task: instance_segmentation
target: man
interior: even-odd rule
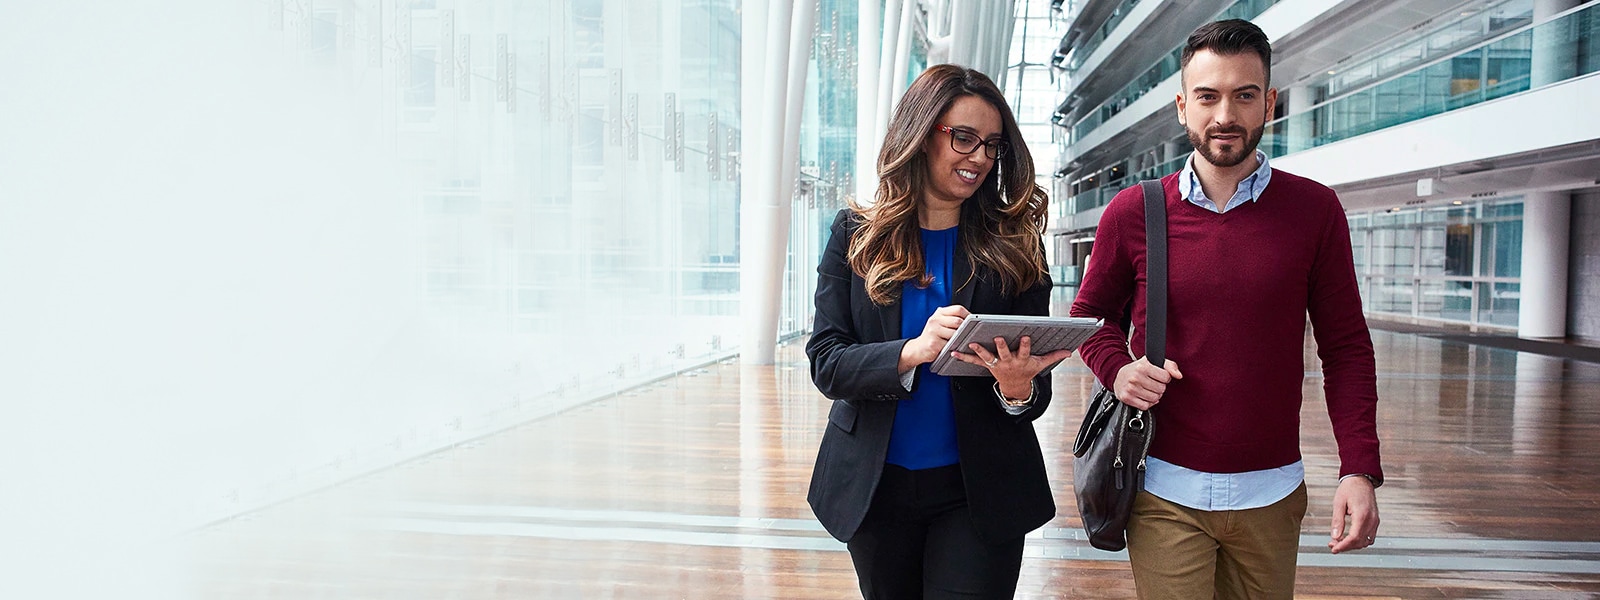
[[[1372,545],[1379,522],[1374,488],[1383,482],[1375,424],[1376,398],[1374,354],[1355,278],[1348,226],[1335,192],[1316,182],[1270,168],[1265,154],[1256,151],[1278,95],[1268,84],[1272,50],[1264,32],[1245,20],[1205,24],[1191,35],[1181,56],[1182,92],[1175,98],[1179,117],[1195,150],[1183,170],[1162,179],[1168,213],[1169,263],[1168,358],[1161,367],[1132,356],[1143,349],[1145,235],[1143,206],[1138,185],[1122,191],[1106,208],[1097,231],[1093,257],[1070,313],[1120,323],[1130,307],[1135,331],[1130,344],[1120,326],[1108,325],[1080,348],[1081,357],[1123,403],[1152,411],[1157,424],[1143,491],[1136,499],[1128,530],[1128,550],[1140,598],[1292,598],[1301,523],[1307,504],[1304,467],[1299,451],[1303,337],[1308,313],[1323,369],[1327,406],[1339,449],[1341,477],[1333,501],[1330,548],[1335,554]]]

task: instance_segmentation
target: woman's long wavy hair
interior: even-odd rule
[[[1009,147],[972,196],[962,204],[958,251],[965,252],[974,268],[981,264],[998,273],[1003,294],[1019,293],[1046,277],[1042,240],[1048,201],[1046,190],[1036,184],[1032,158],[1004,96],[989,77],[975,70],[947,64],[930,67],[912,83],[890,121],[877,163],[879,182],[874,203],[866,206],[853,199],[850,206],[861,226],[852,237],[847,257],[852,270],[865,279],[868,296],[877,305],[887,305],[896,299],[904,282],[915,280],[919,286],[929,286],[921,243],[918,213],[923,193],[931,182],[927,156],[923,150],[941,115],[961,96],[975,96],[986,101],[999,112],[1003,125],[1003,136]]]

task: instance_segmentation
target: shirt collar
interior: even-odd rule
[[[1240,183],[1234,197],[1227,203],[1230,207],[1247,201],[1256,202],[1271,180],[1271,169],[1267,155],[1258,149],[1254,152],[1260,166]],[[1195,153],[1192,152],[1180,174],[1180,190],[1184,199],[1190,202],[1203,205],[1202,201],[1211,201],[1205,195],[1193,167]]]

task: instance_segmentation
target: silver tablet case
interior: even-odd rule
[[[972,354],[969,343],[976,342],[993,354],[995,348],[994,337],[1003,337],[1014,352],[1019,339],[1023,336],[1031,337],[1031,353],[1035,355],[1044,354],[1061,349],[1075,349],[1102,326],[1103,320],[1089,318],[970,314],[962,323],[931,366],[931,371],[944,376],[989,376],[990,372],[984,367],[963,362],[949,355],[954,351]]]

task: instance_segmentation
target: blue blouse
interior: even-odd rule
[[[930,372],[928,363],[918,366],[920,381],[910,399],[898,401],[886,462],[913,470],[933,468],[959,463],[953,401],[949,378]],[[927,272],[934,281],[926,288],[919,288],[913,280],[903,284],[901,296],[901,318],[902,338],[913,338],[920,334],[935,310],[949,304],[951,296],[951,268],[958,237],[958,227],[942,230],[921,230],[921,238]]]

